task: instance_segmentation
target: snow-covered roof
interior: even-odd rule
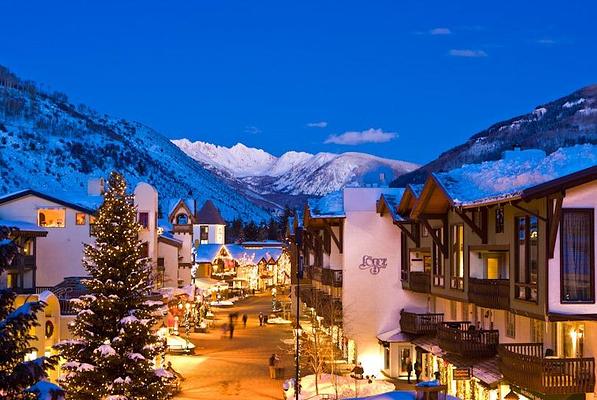
[[[174,236],[172,232],[166,231],[164,232],[158,236],[158,240],[163,242],[164,243],[172,245],[180,248],[183,244],[183,241],[175,237]]]
[[[74,192],[42,192],[30,189],[26,189],[0,196],[0,204],[19,199],[20,198],[28,196],[35,196],[54,203],[60,204],[73,209],[90,214],[93,214],[99,208],[103,201],[103,196],[91,196],[86,193]]]
[[[395,189],[390,193],[392,194],[384,193],[379,198],[380,203],[383,203],[384,208],[390,212],[391,216],[394,221],[399,221],[403,219],[398,213],[398,207],[401,198],[404,192],[404,189]],[[379,207],[383,204],[378,204],[378,210],[379,212]]]
[[[413,338],[407,334],[401,332],[399,328],[381,333],[377,335],[377,339],[383,342],[394,343],[408,342]]]
[[[336,191],[319,198],[313,198],[308,200],[308,206],[311,218],[340,218],[345,217],[344,207],[343,192],[341,191]]]
[[[446,172],[439,172],[432,175],[451,199],[454,205],[461,206],[468,206],[518,197],[526,189],[582,170],[597,165],[597,145],[584,144],[565,148],[561,148],[549,155],[540,150],[523,150],[506,152],[504,158],[496,161],[489,161],[478,164],[471,164]]]
[[[35,224],[30,223],[22,221],[8,220],[0,219],[0,226],[10,227],[12,228],[16,228],[23,232],[43,233],[47,234],[49,232],[45,229]]]
[[[410,188],[414,195],[418,198],[419,198],[423,190],[424,186],[424,184],[408,184],[407,187]]]
[[[195,258],[195,263],[211,263],[216,257],[224,245],[220,244],[200,244],[194,248]]]

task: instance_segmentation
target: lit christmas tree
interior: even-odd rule
[[[60,398],[63,393],[59,387],[46,381],[47,376],[46,370],[54,367],[57,361],[55,357],[40,357],[33,360],[24,361],[35,349],[30,344],[36,338],[30,333],[33,328],[38,325],[36,313],[44,309],[45,303],[40,301],[28,302],[15,309],[14,304],[16,295],[11,289],[2,289],[0,293],[0,398],[8,400],[46,398]],[[6,227],[0,227],[0,275],[12,264],[13,258],[18,257],[19,249],[14,240],[18,234],[17,230]]]
[[[66,361],[62,368],[64,373],[60,380],[70,400],[158,400],[171,398],[169,386],[172,374],[156,366],[155,360],[164,355],[165,343],[153,332],[162,302],[150,300],[151,284],[151,269],[148,258],[142,256],[142,244],[137,237],[141,226],[137,223],[133,196],[128,193],[124,177],[117,173],[111,173],[104,201],[97,214],[93,230],[96,241],[95,245],[85,245],[84,265],[90,276],[84,283],[89,292],[74,302],[78,315],[70,327],[75,339],[61,342],[57,347]]]

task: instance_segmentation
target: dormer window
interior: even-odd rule
[[[183,213],[176,215],[176,224],[180,225],[184,225],[188,224],[188,221],[189,219],[187,215]]]

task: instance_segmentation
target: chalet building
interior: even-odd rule
[[[12,267],[0,277],[0,287],[11,288],[24,295],[39,294],[49,290],[57,296],[60,302],[60,312],[64,317],[71,313],[68,299],[78,296],[83,288],[79,280],[87,275],[82,263],[84,243],[93,243],[92,231],[95,213],[103,201],[103,180],[90,180],[86,193],[73,193],[67,192],[50,194],[29,189],[10,194],[0,197],[0,226],[19,228],[18,243],[23,251],[13,262]],[[162,277],[160,285],[164,285],[164,271],[175,274],[178,267],[178,261],[182,247],[180,242],[159,229],[157,225],[158,193],[150,184],[140,183],[134,189],[134,200],[138,210],[138,221],[142,228],[138,236],[144,243],[144,251]]]
[[[595,264],[597,188],[597,154],[590,145],[561,149],[549,156],[539,150],[507,151],[502,159],[430,175],[424,183],[400,189],[350,188],[307,203],[302,216],[292,220],[288,230],[293,265],[292,282],[293,311],[299,293],[302,313],[315,313],[333,335],[339,334],[339,344],[349,362],[361,362],[367,372],[406,379],[408,361],[421,367],[423,377],[428,380],[438,371],[450,394],[463,398],[497,399],[593,399],[595,394],[595,356],[597,352],[597,309],[595,302]],[[340,308],[339,315],[328,312]]]
[[[300,301],[306,306],[302,312],[313,313],[341,350],[349,363],[361,362],[367,374],[378,374],[385,368],[383,358],[379,356],[378,343],[382,340],[389,343],[387,351],[395,353],[393,357],[387,357],[387,369],[393,371],[398,376],[401,366],[395,362],[400,354],[411,357],[405,353],[413,348],[395,327],[400,311],[406,305],[426,311],[426,296],[404,291],[401,286],[400,273],[400,252],[395,243],[400,241],[400,231],[395,228],[391,213],[387,212],[379,219],[377,202],[380,197],[391,204],[388,209],[393,211],[396,199],[402,195],[403,189],[373,188],[346,188],[341,192],[333,193],[318,200],[313,200],[306,206],[301,224],[295,219],[290,230],[291,247],[296,249],[295,267],[302,264],[304,270],[301,282]],[[296,278],[293,273],[293,300],[296,301]]]
[[[400,230],[401,284],[403,290],[428,296],[428,311],[422,313],[405,306],[399,317],[401,335],[410,338],[410,359],[419,363],[426,377],[438,370],[452,395],[464,396],[473,392],[476,398],[502,399],[506,398],[553,399],[593,398],[595,389],[595,354],[597,350],[597,331],[595,297],[595,208],[597,204],[597,170],[590,158],[581,162],[571,158],[561,162],[547,174],[532,170],[547,159],[544,154],[521,151],[504,154],[504,159],[476,169],[468,167],[429,176],[425,184],[407,187],[392,213],[396,227]],[[386,355],[388,344],[380,340],[380,353]],[[507,171],[494,176],[488,172],[501,169]],[[388,206],[380,207],[383,216]],[[386,203],[382,195],[378,204]],[[405,363],[404,355],[397,363]]]

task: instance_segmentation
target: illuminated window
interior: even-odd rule
[[[531,342],[534,343],[543,343],[544,339],[545,326],[545,322],[541,320],[531,319],[530,322],[530,332]]]
[[[504,208],[498,206],[495,210],[495,233],[503,233],[504,229]]]
[[[38,209],[38,225],[42,227],[53,228],[60,228],[65,227],[65,218],[66,210],[63,208],[54,208],[50,209]]]
[[[79,212],[77,213],[76,214],[76,225],[85,225],[86,221],[86,214],[84,213]]]

